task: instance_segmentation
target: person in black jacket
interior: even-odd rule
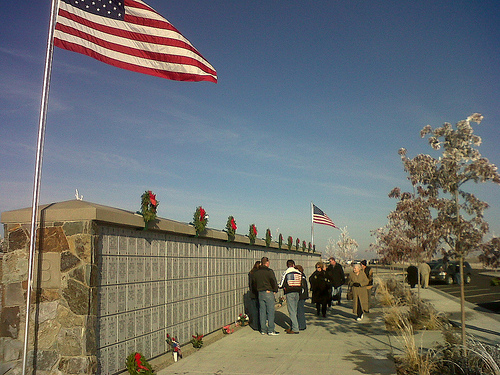
[[[407,269],[407,282],[410,284],[411,288],[415,288],[418,282],[418,269],[416,266],[412,265],[410,265]]]
[[[260,319],[260,330],[263,335],[267,333],[268,335],[273,336],[277,335],[280,333],[275,331],[275,299],[274,295],[278,290],[278,284],[273,270],[269,268],[270,263],[269,258],[263,257],[261,260],[261,267],[253,273],[253,288],[258,292]]]
[[[256,261],[252,269],[249,271],[248,275],[249,295],[250,299],[248,308],[249,316],[249,324],[252,329],[256,330],[260,330],[259,315],[259,309],[258,292],[255,288],[253,281],[253,275],[256,270],[260,268],[261,261]]]
[[[312,294],[312,302],[316,303],[317,313],[318,317],[320,314],[320,309],[321,307],[322,316],[326,317],[327,306],[331,299],[331,294],[329,290],[331,283],[327,276],[326,272],[324,269],[324,263],[319,261],[316,265],[316,271],[310,276],[309,281],[311,286]]]
[[[329,257],[329,265],[326,272],[328,277],[331,281],[332,285],[332,300],[337,301],[337,305],[341,305],[341,298],[342,286],[345,282],[345,276],[343,268],[335,259],[334,257]]]

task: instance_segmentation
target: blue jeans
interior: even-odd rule
[[[336,299],[340,304],[341,299],[342,285],[338,287],[333,287],[332,290],[332,296],[335,300],[335,296],[337,299]]]
[[[275,316],[275,304],[274,293],[271,291],[258,291],[259,295],[260,325],[260,331],[266,333],[275,332],[275,322],[274,324]],[[266,328],[266,319],[268,321],[268,325]]]
[[[259,318],[260,313],[259,308],[259,301],[256,297],[255,299],[250,299],[248,307],[249,319],[250,319],[249,324],[251,328],[255,330],[259,330],[260,329]]]
[[[306,329],[305,307],[305,300],[303,299],[299,299],[297,307],[297,317],[299,329],[302,330]]]
[[[299,293],[297,292],[286,293],[286,295],[288,312],[292,323],[292,328],[291,326],[292,331],[297,332],[299,332],[299,327],[297,315],[298,306],[299,298]]]

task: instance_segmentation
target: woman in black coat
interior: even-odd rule
[[[316,264],[316,271],[310,276],[309,281],[311,286],[312,294],[312,302],[316,304],[317,311],[317,315],[319,316],[321,307],[322,316],[326,317],[327,306],[331,301],[331,283],[324,269],[324,264],[321,262],[316,263]]]

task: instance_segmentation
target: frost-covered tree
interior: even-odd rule
[[[339,240],[336,242],[335,253],[334,258],[345,261],[348,260],[353,259],[357,253],[358,249],[358,245],[357,241],[350,237],[348,230],[347,232],[347,227],[342,228],[339,236]]]
[[[449,123],[434,129],[429,125],[425,126],[420,133],[422,138],[427,136],[432,149],[441,151],[441,155],[437,158],[421,154],[412,159],[407,157],[405,148],[400,150],[404,168],[412,185],[421,187],[428,199],[432,200],[433,223],[436,237],[448,245],[450,250],[450,255],[457,258],[462,271],[464,259],[469,253],[481,247],[484,234],[488,232],[488,224],[484,219],[483,214],[488,205],[466,189],[467,183],[492,182],[500,184],[500,176],[497,171],[497,167],[482,156],[476,148],[481,145],[481,138],[473,133],[472,122],[479,124],[484,117],[476,113],[459,122],[454,127]],[[462,331],[462,340],[465,349],[465,321],[463,272],[460,272]]]

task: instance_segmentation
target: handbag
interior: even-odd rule
[[[353,300],[353,292],[352,287],[350,287],[347,292],[346,296],[347,300]]]

